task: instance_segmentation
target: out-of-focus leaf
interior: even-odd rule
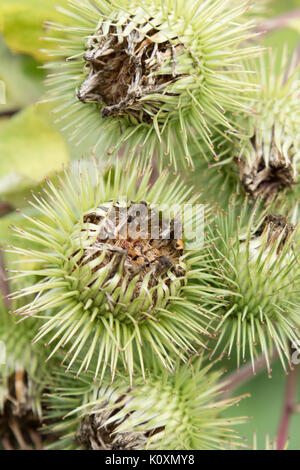
[[[5,266],[10,269],[34,269],[35,265],[35,262],[28,263],[27,257],[16,252],[13,246],[17,243],[19,248],[28,248],[26,240],[20,238],[16,239],[15,233],[10,227],[15,226],[21,229],[35,228],[34,224],[20,213],[15,211],[14,211],[0,218],[0,247],[3,251]],[[29,216],[39,216],[39,220],[43,220],[43,216],[36,211],[32,207],[28,207],[23,210]],[[10,276],[9,272],[7,272],[6,277]]]
[[[276,28],[265,35],[262,41],[265,46],[277,49],[281,49],[285,43],[291,56],[299,42],[299,10],[300,4],[299,0],[288,0],[284,1],[280,0],[270,0],[269,5],[269,19],[266,21],[277,24]]]
[[[11,225],[15,225],[21,228],[24,228],[32,225],[22,214],[16,211],[13,211],[5,216],[0,218],[0,246],[9,244],[13,243],[14,238],[10,229]],[[28,215],[36,215],[32,208],[28,208],[24,211]]]
[[[5,98],[6,104],[0,104],[0,111],[8,109],[18,108],[22,108],[36,101],[42,93],[43,89],[42,81],[44,77],[44,73],[39,69],[38,70],[36,61],[32,57],[21,55],[14,55],[7,47],[4,42],[2,37],[0,35],[0,80],[4,83],[5,91]]]
[[[270,0],[270,15],[274,17],[275,15],[290,11],[299,7],[299,0],[285,0],[287,1],[279,0]]]
[[[54,8],[57,6],[67,6],[67,0],[1,0],[0,5],[0,27],[7,43],[11,49],[15,51],[29,54],[39,60],[45,60],[45,55],[39,50],[45,47],[45,43],[41,38],[45,33],[45,21],[58,21],[63,16]]]
[[[53,126],[49,113],[49,106],[44,104],[32,105],[22,112],[13,117],[10,121],[0,128],[0,198],[9,202],[10,200],[10,194],[22,191],[35,186],[39,184],[43,178],[57,170],[61,170],[63,165],[68,164],[69,156],[67,148],[62,136],[56,130]]]
[[[299,34],[300,32],[300,18],[296,19],[294,19],[294,20],[290,22],[289,26],[291,27],[289,28],[295,29]]]
[[[285,27],[274,31],[266,35],[263,39],[263,45],[268,47],[272,47],[276,50],[282,50],[282,47],[286,45],[287,46],[289,55],[291,56],[295,50],[299,42],[299,32],[298,32],[290,27]],[[278,69],[280,65],[278,62]]]

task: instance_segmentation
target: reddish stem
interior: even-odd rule
[[[263,34],[267,34],[285,27],[288,26],[291,21],[300,17],[300,8],[299,8],[283,13],[274,18],[268,19],[261,25],[257,28],[259,32]]]
[[[254,366],[255,368],[255,373],[253,373],[253,369],[251,361],[249,362],[236,372],[229,375],[223,380],[224,384],[224,397],[228,397],[231,396],[234,390],[250,380],[252,378],[258,373],[266,368],[266,361],[264,355],[261,355],[255,362]],[[271,364],[278,356],[277,350],[273,350],[275,351],[270,359]]]
[[[2,217],[13,211],[15,209],[8,203],[0,201],[0,217]]]
[[[296,51],[296,64],[297,66],[300,62],[300,43],[299,41]]]
[[[13,116],[19,112],[20,112],[20,109],[16,108],[11,108],[13,109],[9,109],[0,111],[0,118],[8,118]]]
[[[284,450],[285,447],[288,440],[288,431],[291,417],[295,409],[295,397],[297,382],[297,374],[298,370],[297,367],[294,367],[289,374],[287,378],[285,394],[283,408],[277,436],[277,450]]]

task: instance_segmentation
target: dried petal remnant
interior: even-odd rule
[[[267,244],[270,245],[275,242],[280,238],[280,243],[278,247],[279,253],[283,247],[295,230],[295,226],[288,222],[287,218],[281,215],[268,214],[264,220],[261,226],[255,234],[256,238],[260,236],[264,233],[268,234]]]
[[[99,207],[96,211],[85,215],[84,220],[88,236],[92,239],[92,243],[87,247],[79,263],[81,267],[98,259],[100,264],[93,265],[93,273],[100,272],[103,267],[110,265],[108,281],[118,272],[122,275],[120,282],[125,282],[127,290],[134,279],[135,284],[133,292],[133,298],[137,298],[140,294],[146,279],[148,288],[155,288],[163,281],[166,295],[172,295],[176,284],[181,285],[181,279],[185,274],[184,264],[180,259],[183,254],[183,242],[175,237],[177,220],[173,219],[169,221],[163,219],[161,214],[151,210],[147,203],[134,204],[130,203],[129,206],[123,207],[117,204]],[[152,298],[155,305],[157,298],[155,291]],[[173,282],[177,278],[179,282]],[[166,294],[166,288],[170,293]]]
[[[267,202],[271,202],[280,190],[295,183],[294,170],[292,160],[286,161],[284,156],[277,147],[274,141],[272,143],[272,148],[270,154],[269,164],[267,166],[263,151],[259,151],[256,144],[256,140],[255,136],[252,140],[252,144],[255,154],[255,159],[249,162],[245,159],[238,160],[240,179],[246,191],[255,199],[261,197],[267,200]]]
[[[136,431],[124,432],[118,432],[117,428],[121,423],[113,421],[112,423],[108,424],[110,418],[122,410],[124,404],[121,408],[103,409],[99,406],[86,416],[79,426],[76,438],[79,443],[89,450],[135,450],[144,447],[150,437],[161,430],[160,428],[145,432]],[[129,418],[130,414],[125,414],[121,422],[125,421]],[[104,402],[103,407],[109,404]],[[124,397],[119,398],[124,402]]]
[[[158,99],[145,100],[145,96],[157,93],[168,93],[165,88],[181,76],[176,74],[176,52],[183,46],[179,45],[174,46],[155,28],[147,32],[147,36],[135,29],[127,35],[123,34],[127,24],[122,25],[122,34],[115,25],[111,25],[107,34],[103,35],[102,26],[89,40],[84,58],[89,74],[78,92],[78,97],[83,103],[94,102],[104,105],[102,109],[102,117],[129,114],[140,121],[151,122],[151,114],[157,113],[163,103]],[[164,73],[160,70],[167,60],[172,62],[172,73]]]
[[[8,395],[4,403],[4,407],[0,416],[0,446],[5,450],[42,450],[44,446],[44,442],[47,437],[41,434],[40,429],[42,424],[40,418],[32,410],[31,395],[33,391],[30,384],[31,380],[23,369],[19,369],[9,377],[8,384]]]

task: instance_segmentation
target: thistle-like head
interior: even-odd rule
[[[151,371],[145,384],[141,376],[141,371],[137,371],[132,390],[128,388],[127,380],[119,376],[113,385],[104,381],[101,387],[87,379],[68,379],[65,375],[59,374],[57,392],[53,392],[48,399],[50,409],[49,418],[60,418],[60,424],[52,426],[53,431],[61,433],[62,437],[54,447],[59,448],[79,448],[99,450],[136,450],[140,449],[171,450],[201,450],[220,449],[232,443],[239,443],[240,437],[232,431],[232,426],[243,422],[245,418],[226,419],[223,415],[227,408],[238,403],[241,398],[226,399],[222,398],[222,386],[218,382],[221,371],[211,371],[211,364],[207,367],[200,358],[192,365],[177,366],[175,375],[171,375],[151,361]]]
[[[219,332],[219,338],[213,352],[220,351],[222,355],[226,353],[230,356],[232,349],[236,350],[238,367],[241,360],[245,361],[249,356],[255,369],[254,360],[259,352],[263,353],[270,374],[270,359],[275,347],[285,369],[287,363],[291,364],[290,351],[290,344],[299,342],[300,309],[298,292],[300,279],[299,260],[299,229],[285,217],[275,214],[257,213],[246,204],[241,211],[238,206],[230,205],[227,213],[221,213],[217,216],[215,226],[211,228],[211,244],[210,253],[207,260],[214,274],[208,286],[208,290],[215,293],[224,304],[219,308],[223,315],[217,322],[216,328]]]
[[[223,125],[216,128],[213,139],[214,145],[218,158],[217,162],[212,159],[208,148],[204,154],[209,165],[199,158],[199,151],[194,149],[193,158],[197,162],[195,174],[196,179],[205,182],[209,178],[212,182],[211,187],[220,186],[224,189],[221,199],[227,201],[231,194],[239,193],[244,197],[245,191],[253,200],[264,199],[266,206],[280,195],[282,200],[287,194],[294,205],[299,184],[300,156],[300,135],[299,131],[300,113],[300,67],[296,65],[296,55],[289,64],[285,49],[282,54],[271,52],[261,59],[253,68],[257,70],[257,74],[252,76],[260,91],[253,96],[253,103],[254,113],[240,114],[238,118],[242,131],[239,136],[229,135]],[[211,198],[219,198],[211,191]]]
[[[51,25],[66,35],[58,54],[65,60],[57,68],[57,62],[46,66],[53,70],[49,77],[49,84],[52,88],[52,100],[65,102],[58,108],[69,120],[65,128],[72,128],[72,137],[78,139],[92,133],[94,141],[103,153],[113,152],[124,146],[133,156],[138,150],[146,158],[152,157],[154,152],[176,165],[178,158],[191,164],[190,143],[201,137],[211,152],[215,153],[211,138],[211,129],[217,124],[223,125],[232,132],[237,131],[233,122],[225,117],[224,111],[250,111],[248,96],[254,89],[247,76],[242,59],[257,54],[257,46],[244,46],[252,34],[252,21],[244,21],[243,14],[248,6],[248,2],[232,6],[231,0],[190,0],[183,2],[172,0],[165,2],[160,0],[139,2],[135,0],[119,0],[115,2],[96,0],[92,2],[72,0],[69,4],[70,10],[63,10],[69,17],[68,26]]]
[[[30,293],[33,297],[32,301],[16,310],[16,314],[28,316],[43,316],[45,321],[36,339],[47,338],[47,343],[53,346],[50,357],[63,347],[68,347],[67,356],[70,368],[78,356],[81,360],[80,371],[87,370],[93,357],[98,356],[97,376],[100,370],[102,377],[108,365],[113,377],[122,362],[132,378],[134,362],[139,361],[143,368],[143,348],[148,342],[166,367],[171,370],[174,360],[171,354],[177,354],[183,359],[191,352],[204,345],[201,333],[207,334],[208,322],[206,314],[198,309],[202,273],[198,269],[198,261],[201,256],[201,247],[194,249],[189,244],[189,228],[198,215],[190,209],[197,200],[178,178],[172,181],[167,172],[162,173],[154,184],[150,184],[152,168],[148,167],[143,171],[138,169],[139,165],[120,163],[104,169],[95,161],[79,164],[78,171],[66,171],[63,177],[58,176],[59,188],[49,180],[43,195],[36,195],[30,204],[36,209],[38,217],[31,218],[31,228],[22,230],[14,227],[15,235],[27,241],[27,248],[12,248],[34,263],[29,270],[23,269],[20,276],[36,275],[39,281],[13,294],[12,298],[20,298]],[[200,216],[198,230],[203,231],[203,222]]]

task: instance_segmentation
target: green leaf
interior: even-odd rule
[[[31,55],[39,60],[45,59],[45,54],[39,50],[45,47],[45,42],[40,38],[45,34],[45,21],[57,21],[61,18],[62,14],[57,11],[55,6],[67,6],[67,0],[1,0],[0,9],[0,27],[7,43],[11,49],[17,52],[26,53]]]
[[[299,40],[299,32],[297,32],[296,28],[289,24],[289,27],[284,27],[280,29],[275,30],[268,34],[263,38],[263,45],[267,47],[271,47],[280,52],[283,47],[287,47],[288,53],[291,56],[295,50],[298,44]],[[278,72],[280,65],[278,62]]]
[[[41,95],[43,91],[42,81],[44,77],[44,72],[37,68],[37,64],[35,60],[29,56],[13,54],[6,46],[3,39],[0,34],[0,54],[1,58],[0,63],[0,80],[4,82],[5,92],[5,98],[6,104],[0,104],[0,112],[4,111],[7,109],[17,109],[22,108],[36,101]]]
[[[65,143],[62,136],[55,130],[49,112],[49,105],[35,104],[15,116],[3,126],[0,129],[0,198],[9,202],[11,201],[10,195],[14,196],[15,191],[20,192],[38,185],[44,178],[55,171],[62,169],[62,166],[68,164],[69,158],[69,154]]]
[[[290,11],[299,7],[299,0],[289,0],[285,2],[281,0],[271,0],[270,3],[270,13],[272,17],[283,13],[286,12]]]

